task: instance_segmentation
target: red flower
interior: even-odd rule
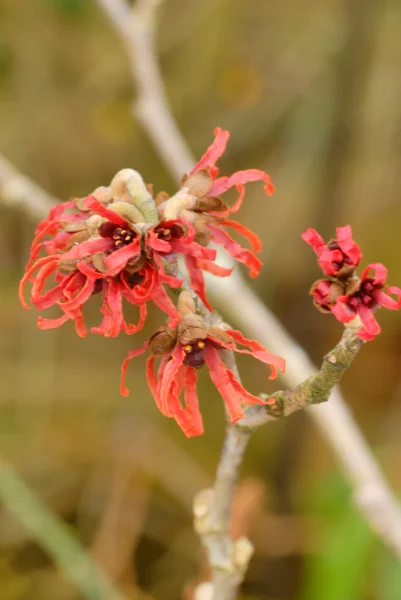
[[[362,257],[361,251],[358,245],[353,241],[351,227],[348,225],[336,229],[337,237],[326,244],[322,238],[315,229],[311,228],[302,234],[302,238],[312,247],[318,257],[318,262],[324,274],[342,279],[347,278],[354,272]]]
[[[142,328],[146,317],[146,302],[151,300],[171,317],[171,325],[179,320],[177,311],[164,289],[163,284],[179,288],[183,281],[165,273],[160,257],[171,254],[173,245],[162,239],[158,239],[159,226],[138,226],[122,216],[111,204],[108,209],[93,196],[78,201],[81,208],[74,213],[65,212],[75,206],[74,201],[58,205],[51,210],[48,218],[38,226],[31,250],[30,260],[20,286],[20,298],[24,307],[29,308],[24,301],[24,288],[28,281],[32,281],[31,302],[39,311],[58,304],[63,314],[57,319],[38,319],[38,326],[43,329],[57,327],[70,319],[74,320],[77,332],[82,337],[87,334],[83,321],[82,308],[92,295],[101,292],[103,296],[102,310],[104,317],[100,326],[92,328],[92,332],[114,337],[121,331],[133,333]],[[140,318],[138,325],[127,324],[123,317],[122,304],[123,298],[132,304],[139,306]],[[198,252],[198,245],[184,237],[182,243],[189,252]],[[201,257],[214,258],[214,251],[201,248]],[[44,293],[44,287],[52,278],[56,285]],[[126,202],[119,210],[130,214],[130,205]],[[42,247],[49,253],[47,257],[37,258]],[[52,236],[50,240],[42,240],[48,234]]]
[[[236,378],[233,372],[224,363],[220,354],[221,350],[228,349],[241,353],[249,354],[271,367],[270,380],[277,376],[277,368],[285,372],[285,360],[269,352],[256,341],[247,339],[237,330],[223,330],[218,327],[207,327],[200,316],[194,313],[194,305],[187,292],[183,292],[180,296],[178,308],[182,317],[180,322],[175,329],[164,327],[158,330],[144,346],[129,353],[122,366],[121,394],[125,396],[129,394],[125,384],[125,377],[129,361],[149,348],[151,355],[148,359],[146,370],[148,383],[157,405],[163,415],[174,418],[187,437],[197,436],[203,434],[203,425],[196,390],[197,370],[206,364],[213,382],[224,400],[231,422],[234,423],[244,417],[243,404],[266,404],[263,400],[247,392]],[[156,356],[162,357],[156,376],[154,371]],[[180,396],[184,391],[184,407],[181,403]],[[237,344],[244,346],[249,349],[238,348]]]
[[[195,240],[203,245],[207,245],[211,241],[224,247],[229,254],[237,261],[247,265],[251,276],[255,277],[259,274],[261,263],[254,253],[261,251],[261,243],[258,237],[244,226],[227,218],[233,213],[238,211],[242,203],[245,191],[244,184],[260,180],[265,182],[264,191],[269,195],[273,193],[274,189],[269,176],[263,170],[251,169],[236,172],[230,176],[218,177],[219,170],[216,166],[217,160],[224,154],[230,132],[215,128],[215,140],[188,176],[183,178],[182,187],[173,197],[168,198],[164,193],[157,198],[159,216],[168,219],[180,218],[184,221],[192,224],[196,233]],[[201,270],[207,270],[218,276],[227,276],[232,271],[210,264],[205,266],[201,260],[194,258],[188,265],[193,274],[198,271],[199,282],[203,277]],[[250,243],[252,251],[244,248],[229,236],[225,228],[230,227],[245,237]],[[230,209],[219,197],[234,186],[239,193],[239,197]]]
[[[387,269],[382,263],[375,263],[367,266],[362,273],[361,279],[357,283],[353,285],[353,290],[343,295],[337,297],[335,303],[330,309],[339,321],[344,323],[348,323],[359,316],[363,326],[357,332],[358,337],[366,341],[373,340],[375,336],[379,334],[381,329],[373,314],[378,307],[384,307],[393,310],[398,310],[401,306],[401,289],[397,287],[393,286],[387,288],[386,293],[383,291],[386,284],[387,274]],[[396,299],[391,298],[388,294],[394,295]],[[369,274],[373,270],[373,277]]]

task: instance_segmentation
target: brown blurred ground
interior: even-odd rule
[[[367,263],[381,261],[389,267],[391,283],[401,285],[401,194],[399,185],[401,114],[401,4],[382,0],[285,2],[227,0],[168,0],[163,10],[158,39],[161,62],[173,111],[194,152],[199,156],[210,141],[215,125],[231,129],[232,139],[221,169],[229,171],[252,166],[267,169],[276,185],[276,195],[266,200],[259,185],[251,186],[240,218],[263,238],[264,271],[253,285],[317,361],[338,337],[341,329],[332,319],[314,313],[306,292],[318,273],[311,253],[299,236],[310,225],[330,237],[336,226],[351,223]],[[131,598],[176,599],[201,572],[201,552],[191,524],[191,497],[213,477],[223,434],[222,402],[205,377],[200,377],[207,435],[188,442],[174,424],[157,413],[144,380],[144,361],[139,359],[130,367],[131,398],[119,397],[119,366],[128,349],[145,339],[78,339],[68,324],[58,331],[38,332],[33,311],[26,314],[16,300],[16,285],[24,266],[35,223],[23,216],[0,207],[1,288],[0,293],[1,360],[0,417],[0,451],[92,552]],[[130,111],[134,92],[122,45],[92,0],[4,0],[0,15],[0,152],[52,193],[62,198],[83,195],[106,183],[120,167],[134,167],[158,190],[174,191],[174,185]],[[325,567],[312,558],[324,553],[326,543],[344,553],[331,526],[349,518],[349,495],[325,445],[303,414],[259,432],[251,444],[243,474],[253,476],[243,496],[260,515],[254,536],[257,551],[243,592],[246,598],[317,600],[331,569],[339,568],[335,558]],[[401,411],[401,316],[383,311],[379,317],[384,331],[376,342],[366,346],[344,381],[344,391],[366,436],[377,449],[393,487],[401,489],[399,426]],[[0,600],[72,600],[81,596],[22,528],[3,511],[0,515]],[[346,598],[386,600],[387,557],[366,575],[375,554],[364,555],[365,546],[349,557],[366,576]],[[244,381],[255,392],[266,389],[265,370],[246,359],[240,363]],[[240,520],[247,503],[238,513],[239,529],[248,525]],[[161,318],[155,311],[148,333]],[[98,319],[95,307],[88,319]],[[343,600],[332,593],[322,597]]]

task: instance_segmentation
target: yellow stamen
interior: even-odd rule
[[[185,346],[184,349],[186,353],[188,353],[192,352],[192,346],[188,344],[188,345]]]
[[[169,229],[164,229],[163,232],[164,235],[169,235],[171,232],[171,230]]]
[[[199,341],[197,344],[198,347],[202,349],[203,348],[205,347],[205,343],[203,341]]]
[[[132,236],[128,235],[124,238],[126,242],[131,241],[131,237]]]

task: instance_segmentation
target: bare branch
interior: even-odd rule
[[[154,11],[159,3],[157,0],[138,0],[132,10],[125,0],[96,0],[109,17],[124,42],[130,62],[133,78],[137,88],[137,98],[134,108],[135,112],[153,143],[158,153],[173,176],[179,181],[184,173],[188,173],[195,162],[171,112],[155,52],[154,31]]]
[[[0,155],[0,196],[4,204],[21,209],[35,219],[44,218],[52,205],[56,200],[27,177],[21,173],[4,158]]]
[[[195,162],[171,113],[167,99],[155,53],[152,11],[156,4],[150,0],[137,0],[134,10],[123,0],[96,0],[109,17],[126,46],[138,92],[136,112],[161,157],[172,174],[179,179],[184,172],[188,172]],[[371,452],[354,421],[339,390],[334,387],[330,403],[306,409],[309,415],[315,420],[337,457],[353,487],[354,500],[374,531],[391,547],[401,560],[401,512],[389,489]],[[214,488],[199,495],[195,507],[197,528],[209,553],[214,570],[214,584],[213,598],[221,600],[234,598],[251,554],[249,542],[242,540],[240,544],[231,542],[228,533],[228,520],[234,487],[252,427],[229,426]],[[211,277],[209,288],[217,304],[230,311],[229,319],[240,325],[245,332],[257,338],[273,352],[285,356],[287,360],[286,382],[296,390],[285,401],[292,401],[297,408],[304,404],[309,392],[324,384],[319,397],[326,399],[333,383],[331,376],[322,379],[323,370],[331,369],[330,364],[324,365],[321,374],[314,375],[316,370],[306,354],[290,337],[281,325],[248,286],[236,269],[231,276],[223,280]],[[31,200],[29,189],[25,188],[25,201],[18,200],[28,211],[43,214],[43,206]],[[309,383],[301,384],[306,378]]]

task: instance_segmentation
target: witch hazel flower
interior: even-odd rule
[[[126,372],[130,361],[147,350],[151,351],[146,366],[147,381],[158,408],[167,417],[174,418],[186,436],[191,437],[201,435],[204,430],[196,389],[197,371],[204,366],[208,368],[211,379],[222,397],[231,422],[234,423],[244,417],[243,405],[266,404],[265,401],[245,390],[231,369],[224,363],[221,352],[226,349],[236,352],[250,355],[271,367],[270,379],[275,379],[278,370],[285,372],[285,363],[284,359],[269,352],[256,341],[245,338],[240,331],[207,325],[202,317],[196,313],[195,305],[189,292],[184,291],[179,295],[178,308],[180,320],[175,329],[167,326],[161,327],[141,348],[130,351],[122,366],[121,393],[126,397],[129,392],[125,385]],[[159,357],[160,361],[156,374],[155,363]]]
[[[355,274],[355,270],[362,256],[359,247],[352,239],[352,233],[350,225],[337,229],[337,238],[326,244],[315,230],[309,229],[301,236],[313,248],[318,257],[318,261],[323,271],[331,279],[321,279],[314,283],[310,291],[315,305],[321,312],[331,313],[341,322],[357,331],[357,336],[365,341],[371,341],[380,333],[381,329],[374,315],[378,308],[383,307],[393,310],[398,310],[401,306],[401,289],[394,286],[386,287],[387,277],[387,269],[382,263],[371,263],[363,271],[360,278]]]
[[[206,247],[211,241],[218,246],[222,246],[235,260],[248,266],[250,277],[255,277],[259,274],[261,263],[254,253],[261,251],[261,243],[257,235],[238,222],[231,220],[230,216],[239,210],[243,201],[246,182],[263,181],[265,193],[269,196],[275,191],[268,174],[258,169],[250,169],[236,172],[229,176],[219,176],[219,170],[215,163],[224,154],[229,137],[229,131],[216,128],[213,142],[188,176],[184,176],[180,190],[172,198],[163,193],[156,197],[159,217],[167,220],[179,218],[192,225],[195,231],[195,241]],[[224,277],[230,275],[232,269],[226,269],[211,262],[190,255],[185,257],[186,266],[193,282],[192,288],[205,301],[203,270],[218,276]],[[219,197],[232,188],[236,188],[239,196],[231,208]],[[252,250],[244,248],[227,233],[226,228],[231,228],[248,240]],[[205,304],[209,307],[206,299]]]
[[[314,228],[309,228],[302,236],[303,240],[307,242],[313,249],[318,257],[318,262],[324,274],[341,279],[347,279],[353,274],[362,257],[361,251],[358,245],[353,241],[351,227],[348,225],[336,229],[336,238],[331,240],[326,244],[323,239]]]
[[[60,317],[53,319],[38,318],[38,326],[43,329],[58,327],[68,320],[74,320],[78,335],[84,337],[87,333],[83,320],[82,308],[94,294],[102,293],[102,306],[103,320],[99,326],[92,328],[92,332],[115,337],[121,330],[129,334],[141,330],[147,314],[146,303],[152,301],[169,316],[172,324],[178,321],[179,314],[164,288],[165,284],[173,288],[182,286],[182,280],[165,272],[162,258],[168,258],[175,250],[190,252],[208,261],[215,257],[215,250],[203,248],[193,241],[194,233],[190,227],[177,221],[159,224],[154,201],[139,174],[132,170],[126,169],[117,174],[108,188],[99,188],[90,196],[60,204],[52,209],[47,219],[38,226],[26,272],[20,284],[20,298],[24,307],[29,309],[24,298],[25,285],[32,283],[30,300],[37,309],[43,310],[57,304],[62,313]],[[127,324],[124,318],[122,305],[123,299],[139,307],[140,315],[138,325]],[[43,249],[48,256],[38,257]]]

